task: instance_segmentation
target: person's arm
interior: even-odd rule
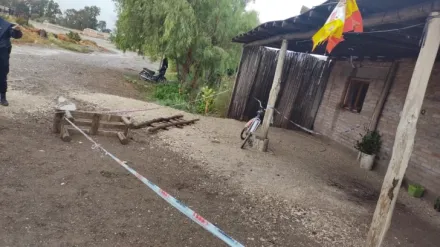
[[[22,38],[23,34],[21,30],[20,31],[19,26],[14,26],[11,30],[11,37],[15,39],[19,39]]]

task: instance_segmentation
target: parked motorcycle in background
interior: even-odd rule
[[[154,71],[147,68],[143,68],[143,69],[139,74],[139,76],[141,80],[154,82],[161,83],[165,83],[167,80],[165,76],[168,66],[168,62],[167,58],[164,58],[162,65],[159,71],[157,72]]]

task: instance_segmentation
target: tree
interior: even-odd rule
[[[46,5],[44,9],[44,13],[43,16],[54,22],[58,16],[62,14],[58,3],[54,2],[53,0],[49,0]],[[44,3],[46,0],[41,1]]]
[[[83,9],[78,10],[72,9],[67,9],[64,13],[64,15],[57,19],[57,24],[71,28],[75,29],[82,30],[86,28],[97,29],[98,23],[97,17],[99,16],[100,12],[100,8],[95,6],[87,6]]]
[[[167,1],[157,0],[115,0],[119,15],[115,40],[118,47],[123,50],[132,50],[143,54],[147,54],[154,59],[160,58],[164,55],[174,60],[177,66],[177,70],[182,82],[189,82],[192,88],[198,88],[200,80],[206,83],[218,82],[218,78],[224,75],[228,69],[235,69],[238,63],[241,47],[231,42],[233,37],[257,25],[259,20],[255,11],[247,12],[245,9],[247,0],[206,0],[202,1],[184,0],[171,0]]]
[[[107,25],[106,22],[101,20],[101,21],[98,22],[97,26],[97,30],[101,31],[102,32],[107,29]]]

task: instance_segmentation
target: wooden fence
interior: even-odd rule
[[[275,107],[281,114],[275,114],[274,119],[274,126],[285,128],[296,128],[289,120],[309,129],[313,129],[313,124],[326,87],[329,68],[329,62],[307,54],[291,52],[287,52],[283,72],[280,94]],[[255,116],[259,106],[255,98],[260,100],[266,104],[272,85],[277,61],[278,50],[262,47],[246,47],[243,52],[237,79],[227,117],[239,120],[247,120]]]

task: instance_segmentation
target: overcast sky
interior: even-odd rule
[[[299,14],[300,10],[303,5],[310,7],[317,5],[325,1],[326,0],[257,0],[248,7],[255,10],[259,13],[260,20],[262,23],[275,20],[282,20]],[[79,9],[88,6],[97,5],[101,10],[101,16],[98,18],[107,22],[108,28],[114,28],[117,17],[114,4],[112,0],[56,0],[63,11],[70,8]]]

